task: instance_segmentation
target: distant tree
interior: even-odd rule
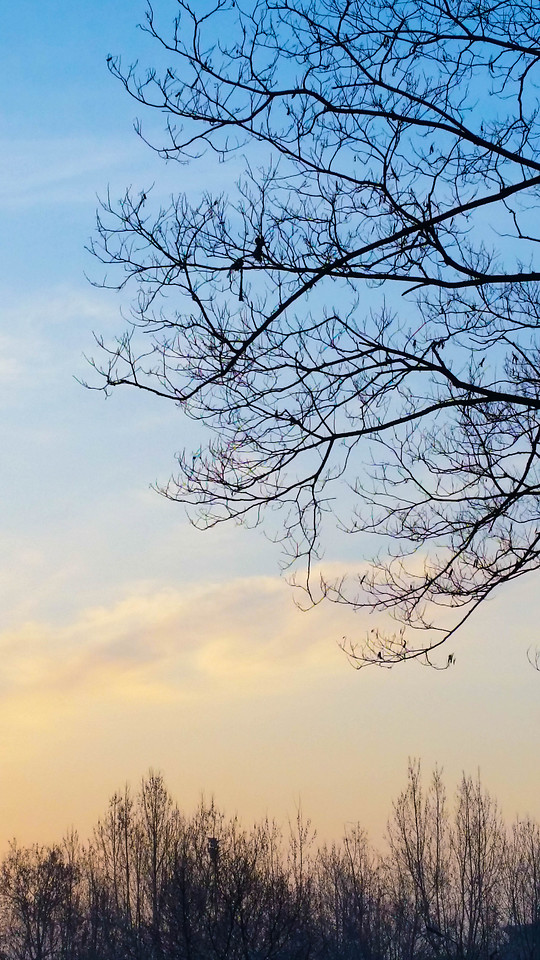
[[[237,818],[227,819],[211,804],[202,802],[194,816],[186,820],[176,850],[175,860],[165,893],[163,944],[167,958],[187,958],[191,960],[247,960],[258,957],[267,960],[305,960],[313,954],[313,906],[310,899],[311,873],[305,861],[306,833],[295,836],[289,849],[289,858],[276,825],[267,820],[248,831],[241,826]],[[304,851],[302,870],[297,870],[299,843]]]
[[[162,958],[164,951],[166,894],[175,866],[178,845],[184,829],[183,821],[160,775],[151,771],[142,780],[138,794],[134,798],[128,788],[111,798],[106,816],[98,822],[91,847],[89,860],[91,869],[93,899],[97,904],[95,941],[108,940],[107,956],[129,956],[144,958]]]
[[[538,221],[540,170],[537,98],[540,58],[540,11],[535,0],[261,0],[243,5],[231,0],[190,5],[182,0],[172,31],[159,29],[150,6],[144,28],[158,42],[162,66],[141,74],[110,57],[110,68],[137,102],[166,116],[166,138],[154,147],[165,161],[192,162],[200,173],[200,194],[180,194],[153,211],[151,193],[128,190],[118,204],[108,203],[99,218],[93,253],[122,272],[104,283],[136,290],[131,327],[95,364],[104,376],[104,389],[126,384],[171,401],[212,431],[208,446],[181,454],[178,473],[163,490],[169,498],[196,507],[195,522],[207,527],[231,518],[259,523],[268,510],[281,509],[279,530],[291,562],[305,559],[308,592],[353,606],[379,609],[424,632],[407,636],[373,632],[350,650],[358,666],[421,658],[425,661],[497,587],[540,567],[540,395]],[[359,577],[315,582],[313,570],[330,518],[358,540]],[[212,162],[228,160],[232,187],[227,195],[212,193]],[[374,560],[368,534],[379,534],[381,550]]]
[[[507,846],[507,868],[505,872],[506,899],[507,903],[506,909],[509,922],[507,929],[515,955],[523,960],[538,960],[540,949],[540,826],[529,819],[516,822],[513,826],[511,836]]]
[[[506,835],[496,803],[483,789],[480,782],[463,777],[456,794],[454,815],[450,816],[440,774],[436,771],[427,790],[423,789],[419,763],[410,765],[407,788],[397,800],[389,826],[390,851],[389,869],[394,891],[390,899],[404,903],[405,930],[409,930],[409,956],[453,960],[485,960],[495,957],[502,943],[504,922],[508,914],[505,907],[504,880],[506,873]],[[395,896],[400,889],[405,895]]]
[[[0,873],[1,933],[3,955],[13,960],[71,960],[79,954],[79,933],[82,928],[82,916],[79,906],[78,893],[79,859],[73,856],[73,850],[35,845],[26,849],[13,844],[2,863]]]
[[[143,888],[147,905],[145,913],[149,928],[153,957],[163,957],[164,917],[164,909],[167,884],[173,868],[176,848],[182,829],[180,816],[165,785],[162,775],[151,771],[147,777],[143,779],[139,796],[138,809],[141,837]]]
[[[400,908],[396,911],[397,927],[393,937],[400,946],[399,956],[407,959],[420,956],[429,957],[442,951],[444,956],[453,954],[449,924],[449,899],[451,887],[451,859],[449,814],[447,809],[446,792],[439,772],[435,771],[427,791],[423,786],[419,762],[413,762],[409,765],[407,786],[393,805],[393,813],[388,826],[389,847],[388,870],[390,898]]]
[[[321,958],[341,957],[345,960],[386,960],[394,932],[390,920],[391,914],[381,871],[380,858],[375,856],[362,830],[358,827],[349,832],[341,844],[334,844],[319,851],[317,861],[316,906],[322,943]]]
[[[504,911],[503,884],[506,858],[506,833],[496,801],[483,789],[479,779],[475,781],[464,775],[458,789],[452,842],[453,864],[454,869],[452,909],[453,938],[458,955],[469,960],[479,960],[495,956],[501,946]]]

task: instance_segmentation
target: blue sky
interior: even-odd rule
[[[157,496],[149,486],[171,473],[174,454],[194,433],[174,408],[126,391],[108,399],[82,388],[76,379],[90,375],[83,354],[92,352],[92,331],[119,332],[121,296],[92,287],[84,276],[97,270],[84,248],[92,232],[98,194],[153,183],[161,194],[204,182],[205,168],[164,167],[132,133],[136,107],[105,69],[108,52],[151,63],[153,46],[136,27],[145,7],[126,0],[72,3],[23,1],[5,6],[2,15],[4,108],[0,126],[2,211],[0,364],[1,434],[0,488],[2,506],[0,724],[0,846],[15,834],[24,842],[56,839],[70,823],[87,830],[114,789],[138,778],[150,765],[161,768],[179,799],[192,806],[201,790],[246,819],[269,813],[285,820],[301,801],[323,836],[336,837],[347,822],[358,820],[380,837],[392,800],[403,784],[409,755],[422,757],[427,768],[439,761],[452,779],[478,768],[508,813],[540,815],[537,755],[540,679],[526,663],[526,649],[537,641],[539,610],[534,581],[524,581],[491,602],[456,644],[456,669],[437,675],[413,665],[402,670],[354,673],[335,643],[344,635],[361,635],[370,623],[332,608],[301,614],[278,573],[279,550],[259,532],[229,527],[200,535],[189,526],[181,509]],[[351,562],[336,542],[329,563]],[[160,13],[175,6],[159,2]]]

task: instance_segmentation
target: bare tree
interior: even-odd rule
[[[45,847],[36,844],[29,848],[22,848],[13,843],[1,866],[0,877],[1,928],[3,955],[18,960],[70,960],[77,955],[79,946],[78,935],[82,923],[77,887],[79,870],[73,851],[73,845],[66,844],[64,849],[57,846]]]
[[[388,825],[391,864],[390,868],[393,890],[391,897],[397,904],[401,902],[405,921],[396,932],[404,943],[402,952],[406,957],[437,954],[442,950],[444,956],[453,955],[449,926],[450,922],[448,901],[451,884],[451,871],[450,827],[446,802],[446,792],[439,772],[435,769],[428,791],[423,788],[419,761],[409,763],[407,786],[394,804],[393,815]]]
[[[164,923],[165,956],[190,960],[253,960],[304,960],[312,954],[312,916],[310,863],[306,863],[306,847],[309,837],[305,830],[298,831],[291,839],[288,858],[283,848],[281,835],[275,824],[266,821],[246,831],[235,817],[227,820],[212,804],[202,802],[194,816],[187,820],[175,850],[175,859],[165,892]]]
[[[472,960],[493,957],[497,952],[501,942],[501,920],[503,916],[503,879],[506,857],[506,842],[505,831],[496,802],[483,789],[479,780],[474,781],[464,776],[458,790],[454,830],[452,836],[453,857],[455,874],[452,910],[454,931],[453,936],[458,956]]]
[[[527,960],[534,960],[538,955],[540,939],[540,828],[538,824],[528,819],[518,821],[513,825],[511,837],[507,847],[507,865],[505,873],[507,912],[510,922],[506,929],[509,940],[510,952]]]
[[[345,960],[381,960],[389,958],[390,944],[394,932],[388,920],[390,914],[381,875],[380,859],[374,855],[363,831],[357,827],[348,832],[341,845],[334,844],[321,850],[317,859],[317,895],[315,899],[317,906],[318,925],[321,932],[323,958],[341,957]]]
[[[483,789],[480,782],[463,777],[456,794],[454,817],[448,816],[444,786],[439,773],[435,770],[429,790],[423,789],[418,762],[410,765],[407,789],[398,797],[389,826],[390,854],[390,874],[394,881],[393,902],[400,902],[395,892],[401,890],[407,894],[404,913],[411,942],[409,955],[467,960],[487,960],[496,956],[503,939],[503,924],[508,915],[504,894],[505,876],[511,884],[507,868],[505,830],[496,803]]]
[[[147,777],[143,778],[138,801],[138,810],[142,841],[142,859],[147,919],[150,930],[153,957],[163,957],[164,909],[167,883],[173,869],[175,850],[181,831],[181,818],[166,787],[161,774],[150,771]]]
[[[127,384],[171,401],[212,431],[207,446],[180,455],[178,472],[162,492],[196,509],[192,519],[206,528],[231,518],[259,523],[269,508],[281,508],[278,530],[291,562],[304,561],[309,596],[388,612],[420,634],[375,632],[350,648],[355,664],[391,664],[415,657],[425,661],[497,587],[538,568],[540,560],[538,444],[540,437],[539,279],[536,251],[540,169],[536,88],[540,58],[540,12],[534,0],[269,0],[192,4],[179,0],[179,15],[170,31],[158,27],[151,7],[144,28],[157,43],[162,65],[142,74],[111,57],[109,66],[135,100],[167,117],[164,141],[152,144],[164,159],[195,163],[204,184],[212,181],[212,163],[231,159],[229,194],[180,195],[156,209],[150,191],[127,191],[118,204],[108,201],[99,217],[93,253],[121,271],[104,283],[135,291],[131,328],[95,360],[105,389]],[[313,566],[324,546],[328,525],[334,524],[358,539],[359,577],[317,581]]]

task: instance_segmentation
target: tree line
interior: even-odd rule
[[[150,772],[135,795],[127,787],[112,797],[106,812],[85,844],[72,832],[59,844],[22,847],[13,841],[0,867],[0,957],[4,960],[302,960],[504,960],[535,960],[540,954],[540,825],[529,818],[506,826],[496,802],[477,780],[463,776],[451,805],[438,770],[425,787],[418,763],[411,763],[406,787],[392,806],[384,851],[376,852],[359,826],[346,832],[342,842],[317,846],[314,827],[299,814],[286,835],[268,818],[247,830],[236,817],[228,818],[211,802],[202,800],[193,814],[185,815],[174,802],[161,775]]]

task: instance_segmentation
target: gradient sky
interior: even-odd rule
[[[202,534],[191,529],[180,508],[152,493],[151,482],[168,479],[175,451],[189,441],[189,428],[174,408],[126,391],[108,399],[83,389],[74,378],[89,376],[83,353],[92,354],[92,330],[119,333],[121,297],[91,287],[83,274],[97,271],[84,247],[92,232],[97,194],[119,195],[128,184],[164,192],[204,182],[205,168],[163,167],[132,133],[136,107],[105,69],[108,52],[151,63],[153,46],[136,28],[145,8],[132,0],[20,0],[5,5],[1,16],[3,100],[0,191],[2,208],[0,393],[2,538],[0,590],[0,849],[15,835],[22,843],[56,840],[73,823],[84,837],[114,791],[128,781],[134,785],[150,766],[161,770],[181,805],[191,810],[202,792],[248,822],[269,813],[283,822],[301,805],[324,839],[338,837],[348,823],[359,821],[376,839],[383,835],[392,800],[404,784],[408,757],[421,757],[427,771],[438,761],[453,785],[464,771],[480,775],[509,818],[519,813],[540,817],[539,733],[540,677],[526,662],[527,647],[540,643],[540,599],[534,578],[518,583],[488,603],[453,646],[457,662],[452,670],[436,674],[413,664],[392,671],[352,671],[336,643],[344,635],[361,637],[369,622],[346,611],[320,607],[309,613],[300,613],[278,572],[279,550],[260,532],[228,527]],[[336,542],[329,564],[353,563],[352,552]],[[156,12],[173,8],[168,0],[156,0]],[[223,167],[223,188],[232,171]]]

